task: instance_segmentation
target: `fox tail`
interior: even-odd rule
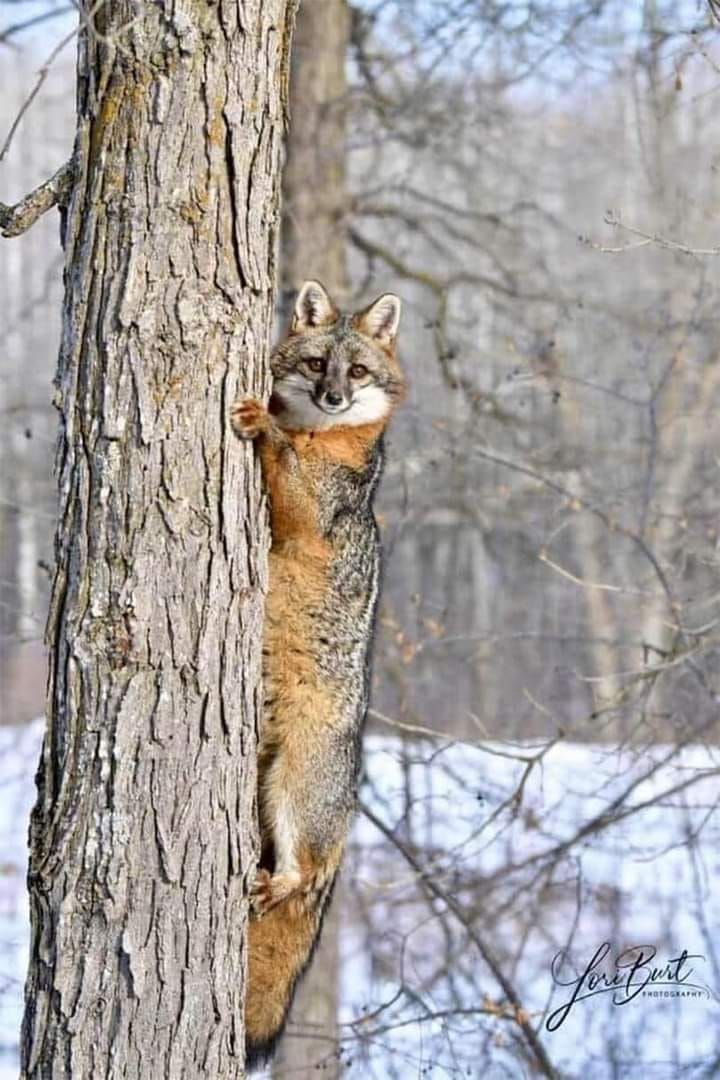
[[[332,885],[312,898],[312,903],[308,905],[308,898],[289,898],[260,918],[251,917],[249,924],[249,950],[248,981],[245,1012],[246,1047],[246,1068],[259,1067],[270,1059],[284,1030],[297,985],[310,963],[319,941],[323,920],[332,895]]]

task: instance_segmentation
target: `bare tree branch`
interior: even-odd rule
[[[26,30],[57,17],[64,15],[74,10],[72,5],[51,9],[18,23],[12,24],[5,28],[0,34],[0,44],[10,45],[10,39],[14,36]]]
[[[0,202],[0,233],[7,238],[18,236],[25,232],[45,213],[56,205],[62,206],[66,203],[72,186],[73,176],[73,163],[71,159],[59,168],[54,175],[12,207]]]
[[[586,237],[579,237],[580,241],[603,253],[620,254],[650,245],[654,245],[678,253],[697,256],[720,256],[720,246],[709,248],[695,248],[685,243],[676,241],[656,233],[646,231],[621,221],[617,214],[609,210],[604,217],[605,223],[617,229],[622,230],[638,238],[636,241],[627,244],[614,247],[599,244]]]
[[[16,132],[25,114],[37,96],[50,71],[51,66],[65,47],[77,35],[77,27],[70,31],[53,49],[38,72],[37,79],[33,88],[21,107],[12,124],[0,151],[0,162],[5,158],[9,150]]]
[[[534,1029],[515,989],[490,945],[479,934],[476,927],[456,900],[439,886],[433,876],[428,875],[415,855],[375,813],[364,802],[359,806],[365,816],[395,847],[412,868],[435,898],[445,903],[448,909],[463,926],[469,938],[477,948],[502,990],[513,1011],[514,1018],[520,1027],[542,1075],[552,1080],[557,1076],[555,1069]]]

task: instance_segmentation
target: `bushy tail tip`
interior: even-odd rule
[[[272,1056],[285,1027],[289,1011],[298,981],[308,966],[319,938],[323,913],[305,908],[300,900],[290,899],[259,919],[251,918],[249,926],[249,959],[245,1017],[246,1041],[246,1068],[250,1070],[267,1062]]]

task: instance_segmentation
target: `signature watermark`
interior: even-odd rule
[[[613,1005],[622,1006],[643,997],[692,997],[717,999],[717,995],[702,980],[699,970],[705,958],[702,954],[689,953],[685,948],[677,955],[666,960],[657,957],[657,949],[651,945],[632,946],[613,954],[611,943],[605,942],[598,947],[585,967],[574,965],[567,951],[558,952],[552,960],[551,971],[554,984],[565,992],[563,1003],[549,1014],[545,1021],[545,1027],[550,1033],[560,1028],[577,1004],[603,994],[610,994]]]

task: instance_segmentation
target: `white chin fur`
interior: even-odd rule
[[[316,405],[307,391],[289,380],[285,380],[275,386],[275,393],[284,407],[276,418],[282,427],[313,430],[327,429],[336,426],[356,426],[377,422],[384,418],[389,412],[389,402],[384,390],[372,384],[356,390],[353,403],[348,410],[329,415]]]

